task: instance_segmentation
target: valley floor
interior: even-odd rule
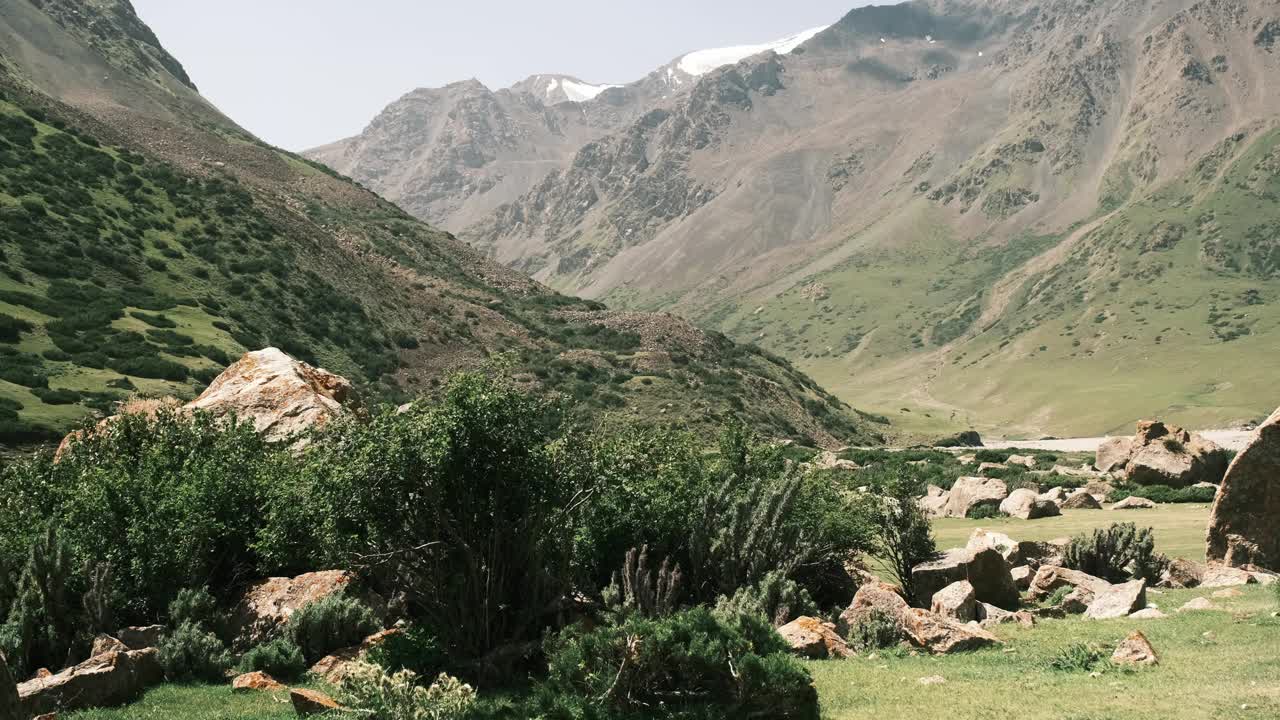
[[[1177,614],[1172,611],[1194,597],[1211,597],[1212,590],[1151,591],[1147,600],[1171,614],[1167,619],[1094,621],[1077,618],[1041,621],[1033,630],[1006,624],[995,628],[1005,647],[965,654],[936,657],[889,651],[847,660],[809,662],[827,720],[895,717],[929,719],[980,720],[1016,716],[1022,720],[1242,720],[1280,717],[1280,619],[1274,615],[1280,606],[1271,588],[1247,586],[1240,597],[1212,599],[1223,610]],[[995,528],[1017,539],[1047,539],[1069,535],[1123,520],[1154,527],[1159,550],[1169,555],[1202,560],[1208,509],[1204,504],[1164,505],[1152,511],[1067,511],[1063,516],[1034,521],[1003,519],[934,521],[939,548],[962,546],[976,527]],[[275,720],[295,716],[285,696],[265,694],[233,695],[228,687],[166,686],[155,689],[133,707],[70,714],[70,720]],[[1140,671],[1109,669],[1104,662],[1094,670],[1052,670],[1046,661],[1076,643],[1091,643],[1108,650],[1136,628],[1144,631],[1159,654],[1160,666]],[[940,684],[922,684],[921,678],[944,678]]]

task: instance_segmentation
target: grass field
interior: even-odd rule
[[[848,660],[807,662],[818,688],[826,720],[885,718],[985,720],[1016,716],[1021,720],[1238,720],[1280,717],[1280,619],[1272,615],[1280,608],[1272,589],[1249,585],[1239,598],[1213,600],[1224,612],[1171,613],[1193,597],[1210,597],[1210,590],[1151,591],[1147,600],[1172,614],[1167,619],[1092,621],[1077,618],[1041,621],[1033,630],[1001,625],[995,632],[1006,643],[1000,648],[942,658],[893,651]],[[1132,521],[1155,528],[1159,550],[1172,556],[1202,559],[1206,506],[1166,505],[1151,511],[1070,511],[1060,517],[1042,520],[940,520],[934,525],[939,548],[961,546],[977,526],[999,530],[1017,539],[1047,539],[1066,536],[1118,521]],[[141,701],[127,708],[81,712],[64,716],[72,720],[271,720],[295,717],[284,693],[235,695],[225,686],[163,686],[150,691]],[[1137,671],[1110,669],[1104,662],[1094,669],[1102,672],[1048,670],[1046,661],[1074,643],[1092,643],[1108,651],[1134,628],[1144,631],[1162,658],[1159,667]],[[945,684],[921,685],[920,678],[942,676]]]

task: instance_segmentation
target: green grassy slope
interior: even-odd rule
[[[738,414],[764,433],[830,446],[870,438],[869,424],[783,360],[695,329],[672,317],[612,313],[600,304],[561,296],[510,270],[492,264],[449,236],[415,220],[346,179],[255,139],[208,106],[125,3],[104,0],[69,11],[66,2],[43,2],[49,17],[22,3],[0,9],[0,35],[13,43],[0,63],[0,445],[52,439],[133,393],[190,398],[241,352],[270,345],[349,377],[378,401],[434,391],[442,374],[495,361],[528,385],[572,396],[586,421],[647,420],[713,424]],[[47,61],[54,56],[77,59],[64,67]]]

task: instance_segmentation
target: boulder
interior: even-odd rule
[[[1092,602],[1094,601],[1095,595],[1092,590],[1084,587],[1075,587],[1063,598],[1058,607],[1065,613],[1071,615],[1077,615],[1086,613]]]
[[[1253,565],[1273,571],[1280,571],[1280,409],[1253,431],[1246,447],[1231,463],[1216,495],[1212,510],[1207,537],[1207,556],[1210,561],[1233,566]]]
[[[779,628],[778,632],[788,644],[794,654],[812,659],[845,658],[853,654],[844,640],[836,631],[834,626],[812,617],[802,616]]]
[[[923,609],[913,608],[907,610],[903,615],[903,630],[908,641],[914,646],[935,654],[942,654],[979,649],[985,647],[1002,644],[995,636],[975,624],[966,624],[947,618],[941,617]]]
[[[948,501],[948,492],[938,486],[930,484],[927,488],[926,494],[919,502],[930,518],[939,517],[941,516]]]
[[[24,720],[27,716],[20,703],[16,688],[16,684],[8,666],[6,657],[0,651],[0,720]]]
[[[965,466],[977,463],[976,455],[971,453],[969,454],[960,455],[957,459],[960,464]]]
[[[951,584],[940,590],[932,596],[930,611],[938,615],[964,622],[977,621],[976,600],[973,586],[965,579]]]
[[[1020,594],[1014,582],[1008,565],[997,550],[990,549],[972,553],[966,568],[966,580],[973,586],[976,599],[1009,610],[1017,610],[1020,603]]]
[[[1105,477],[1105,474],[1088,468],[1074,468],[1058,465],[1054,465],[1051,469],[1051,474],[1066,477],[1082,479],[1099,479]]]
[[[1146,607],[1146,580],[1138,579],[1125,583],[1111,586],[1096,592],[1093,600],[1089,605],[1085,615],[1088,619],[1112,619],[1127,616]]]
[[[295,688],[290,690],[290,700],[298,716],[303,717],[341,711],[341,706],[332,698],[324,693],[313,690]]]
[[[91,648],[90,657],[93,657],[105,654],[109,652],[120,652],[130,650],[122,641],[107,635],[98,635],[93,642]]]
[[[952,583],[968,579],[968,564],[973,554],[964,549],[953,549],[947,551],[934,560],[917,565],[912,569],[911,578],[917,601],[921,603],[931,601],[934,594]]]
[[[163,671],[158,661],[158,650],[152,648],[138,651],[109,651],[49,677],[31,679],[16,687],[25,716],[93,707],[106,707],[122,705],[134,701],[145,689],[163,681]]]
[[[1028,628],[1034,627],[1035,619],[1031,613],[1024,611],[1011,612],[987,603],[978,603],[976,607],[977,619],[982,627],[986,628],[995,625],[1010,623],[1017,623],[1022,626]]]
[[[1010,455],[1006,460],[1006,465],[1018,465],[1030,468],[1035,467],[1037,461],[1034,456],[1026,455]]]
[[[1047,541],[1020,541],[1018,545],[1018,554],[1023,562],[1034,567],[1046,564],[1053,565],[1060,565],[1062,557],[1066,547],[1070,542],[1070,538],[1059,538]]]
[[[1052,565],[1043,565],[1037,571],[1030,584],[1029,591],[1029,597],[1034,601],[1041,601],[1054,593],[1058,588],[1066,586],[1074,588],[1082,587],[1095,595],[1111,586],[1107,581],[1079,571]]]
[[[843,637],[847,637],[851,629],[856,626],[872,613],[878,613],[888,618],[899,619],[908,608],[908,604],[893,586],[878,581],[864,584],[857,591],[849,607],[842,612],[837,622],[837,631]]]
[[[1191,611],[1214,611],[1221,609],[1212,603],[1209,599],[1202,597],[1197,597],[1187,602],[1179,608],[1176,612],[1181,613]]]
[[[1030,586],[1034,572],[1030,566],[1022,565],[1011,568],[1010,573],[1016,587],[1021,591],[1027,590]]]
[[[1208,439],[1174,426],[1168,426],[1159,421],[1138,422],[1137,432],[1132,439],[1130,454],[1123,470],[1127,481],[1141,485],[1167,485],[1173,487],[1184,487],[1200,482],[1220,482],[1227,467],[1227,456],[1224,450]]]
[[[349,647],[334,651],[330,654],[322,658],[309,668],[309,673],[313,676],[322,679],[330,685],[337,686],[346,678],[354,664],[361,660],[362,654],[360,647]]]
[[[1156,665],[1159,661],[1155,650],[1146,637],[1141,631],[1134,630],[1119,644],[1110,659],[1111,663],[1121,665],[1141,666]]]
[[[1152,607],[1148,607],[1131,614],[1128,618],[1133,619],[1142,620],[1153,619],[1163,619],[1169,617],[1159,609]]]
[[[280,691],[288,688],[264,672],[255,671],[249,673],[241,674],[232,680],[232,692],[269,691]]]
[[[1040,499],[1034,491],[1024,488],[1020,488],[1010,493],[1000,505],[1000,511],[1012,517],[1016,517],[1025,520],[1031,520],[1060,515],[1060,509],[1055,501]]]
[[[123,628],[118,631],[116,636],[129,650],[139,650],[158,646],[167,629],[164,625],[150,625],[152,626],[131,627]]]
[[[995,508],[1008,496],[1007,485],[1002,480],[979,477],[962,477],[957,479],[948,495],[947,502],[943,508],[941,517],[965,518],[978,507],[987,506]]]
[[[1007,563],[1014,565],[1020,564],[1022,560],[1020,544],[1006,534],[977,527],[971,534],[965,548],[971,553],[991,548],[1000,553]]]
[[[272,578],[255,583],[242,596],[233,610],[230,624],[235,648],[241,650],[260,644],[278,631],[293,613],[306,605],[345,590],[355,579],[354,573],[338,570],[307,573],[293,578]],[[381,599],[370,593],[365,599],[377,612],[386,605]]]
[[[1135,496],[1131,496],[1123,500],[1114,504],[1111,509],[1114,510],[1128,510],[1153,509],[1157,507],[1156,503],[1148,499]]]
[[[854,471],[862,469],[856,462],[849,460],[839,458],[835,452],[828,450],[824,450],[811,462],[813,469],[819,470],[837,470]]]
[[[1000,470],[1001,471],[1009,469],[1009,466],[1003,463],[983,462],[978,466],[978,474],[987,477],[991,477],[994,470],[997,476]]]
[[[1038,495],[1037,498],[1041,500],[1045,500],[1060,504],[1067,498],[1069,494],[1067,490],[1060,486],[1056,486],[1045,492]]]
[[[1127,464],[1132,452],[1133,438],[1128,436],[1106,438],[1099,445],[1096,452],[1094,467],[1098,472],[1107,473],[1123,470]]]
[[[1276,573],[1253,565],[1245,565],[1242,569],[1248,571],[1251,575],[1256,583],[1266,586],[1269,586],[1273,584],[1280,583],[1280,573]]]
[[[1084,489],[1079,489],[1072,493],[1063,500],[1061,506],[1061,510],[1098,510],[1102,509],[1100,502],[1090,493]]]
[[[1206,568],[1204,564],[1182,558],[1176,558],[1170,562],[1162,573],[1160,585],[1164,587],[1179,589],[1193,588],[1199,586],[1202,581]]]
[[[1256,582],[1253,573],[1242,569],[1214,563],[1209,563],[1203,570],[1199,587],[1206,588],[1215,588],[1230,587],[1251,584]]]

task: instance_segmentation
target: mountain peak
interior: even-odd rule
[[[682,56],[675,61],[675,67],[690,76],[697,77],[723,66],[734,64],[754,55],[770,51],[786,55],[831,26],[821,26],[808,29],[771,42],[699,50]]]
[[[566,102],[588,102],[609,89],[622,86],[614,84],[591,84],[571,75],[557,74],[536,74],[511,87],[514,92],[525,92],[531,94],[547,105],[554,105]]]

